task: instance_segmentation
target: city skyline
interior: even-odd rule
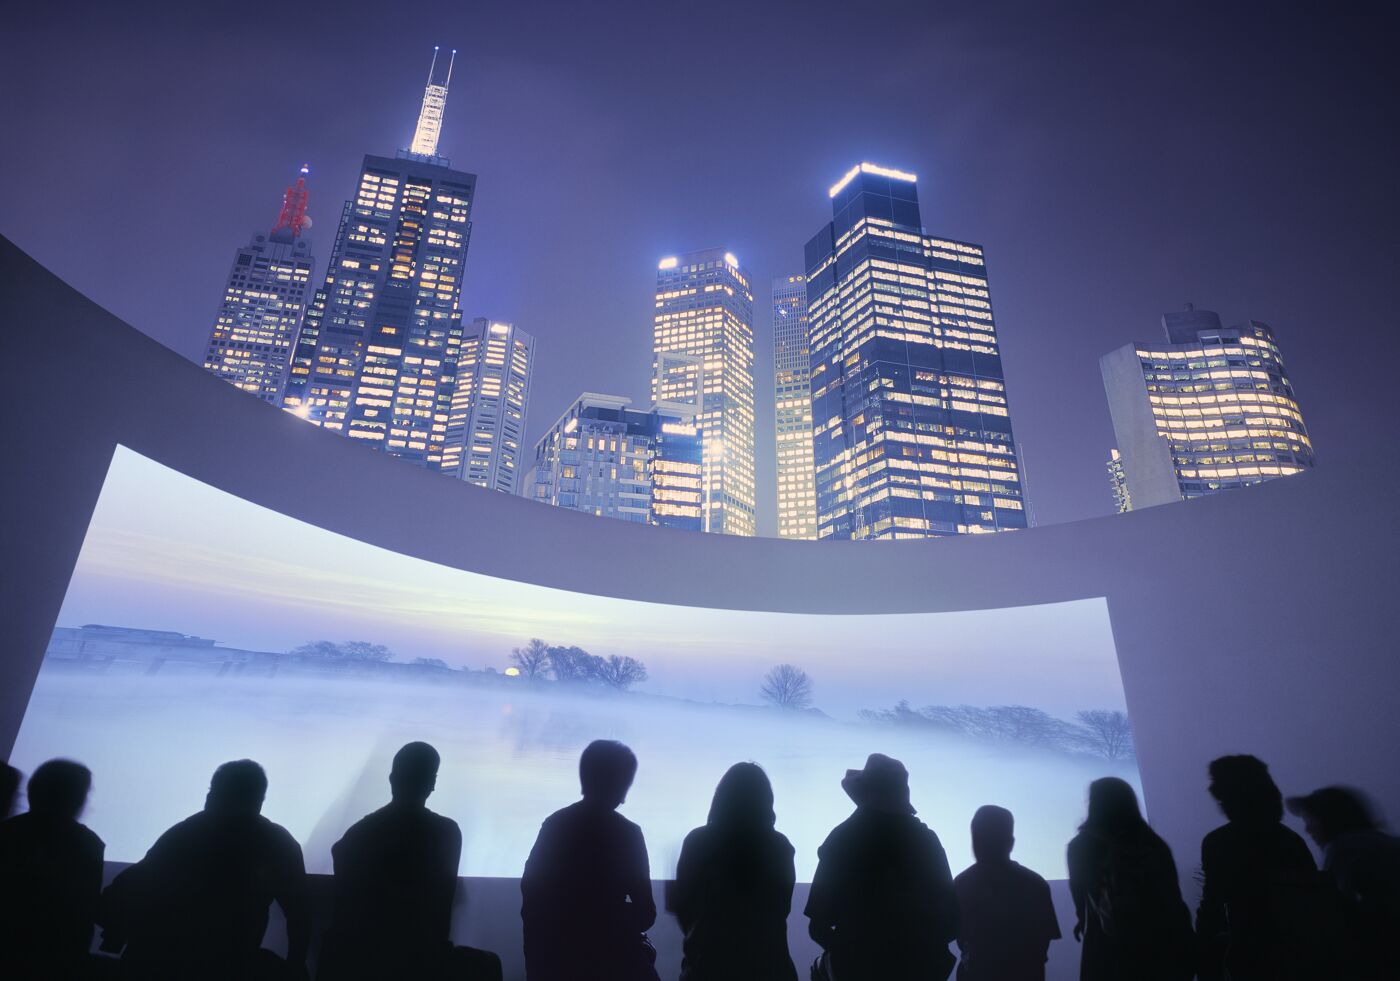
[[[1358,58],[1335,79],[1325,54],[1353,33],[1280,16],[1263,25],[1203,10],[1191,44],[1166,20],[1138,33],[1110,15],[1075,44],[1109,53],[1105,69],[1190,48],[1194,65],[1208,64],[1245,34],[1260,42],[1250,57],[1323,46],[1293,80],[1268,71],[1269,104],[1295,91],[1286,131],[1250,85],[1206,86],[1208,73],[1174,72],[1170,99],[1151,81],[1132,79],[1124,96],[1085,91],[1086,75],[1041,59],[1059,33],[1032,40],[1046,25],[1026,11],[996,40],[976,18],[956,18],[932,34],[913,23],[906,47],[950,55],[944,69],[910,64],[913,76],[957,72],[994,53],[1025,52],[1042,78],[1037,104],[1076,110],[1058,136],[1009,102],[1007,89],[964,77],[940,105],[900,127],[888,115],[839,131],[785,133],[783,151],[760,145],[740,169],[724,169],[707,149],[684,161],[644,142],[615,143],[625,156],[585,142],[570,174],[529,162],[538,144],[509,137],[510,90],[532,107],[555,99],[546,121],[565,113],[614,130],[646,103],[628,98],[600,115],[598,97],[622,82],[605,64],[582,90],[555,83],[582,67],[565,58],[553,76],[516,44],[512,17],[494,12],[459,59],[452,85],[473,95],[449,106],[442,137],[454,156],[492,182],[477,228],[496,237],[491,248],[474,247],[466,287],[469,304],[530,326],[549,323],[555,334],[543,334],[536,417],[525,443],[582,387],[640,396],[646,383],[645,286],[636,267],[695,241],[730,241],[761,283],[792,268],[793,246],[814,221],[813,195],[852,159],[877,159],[924,173],[926,224],[985,245],[997,279],[998,324],[1036,511],[1045,524],[1111,510],[1102,463],[1111,432],[1095,370],[1098,356],[1138,336],[1128,325],[1194,298],[1274,325],[1323,458],[1360,450],[1346,423],[1383,389],[1364,380],[1384,358],[1369,359],[1358,378],[1336,341],[1380,324],[1379,287],[1388,252],[1364,244],[1374,222],[1350,218],[1378,205],[1375,139],[1352,129],[1358,110],[1327,94],[1369,68]],[[210,82],[159,95],[159,100],[212,99],[209,107],[179,113],[188,129],[173,146],[136,120],[131,138],[178,165],[160,168],[158,187],[130,174],[119,152],[70,201],[43,192],[50,178],[9,160],[10,186],[34,186],[42,212],[19,200],[7,210],[6,231],[79,287],[190,357],[198,357],[230,243],[244,237],[270,187],[284,186],[287,169],[308,158],[317,176],[314,245],[321,258],[356,155],[368,147],[405,145],[426,51],[460,37],[446,23],[433,26],[434,37],[387,37],[377,90],[408,95],[367,100],[359,82],[328,70],[326,41],[297,47],[316,83],[293,96],[286,123],[257,138],[221,108],[218,72],[228,68],[222,45],[200,53]],[[90,242],[111,240],[116,221],[138,237],[161,215],[193,213],[165,202],[199,179],[201,221],[165,267],[147,270]],[[27,109],[16,115],[16,144],[45,145],[39,125],[72,98],[75,81],[42,88],[53,75],[20,57],[9,90]],[[559,249],[520,249],[534,220],[520,193],[527,185],[553,213],[565,198],[581,203],[560,227],[560,247],[579,251],[581,221],[600,231],[596,252],[566,268],[549,262]],[[1288,142],[1303,131],[1350,172],[1344,186],[1300,187],[1312,150]],[[97,109],[126,94],[129,83],[113,72],[111,85],[74,118],[94,154],[111,145]],[[1078,147],[1081,125],[1137,98],[1139,113],[1102,140]],[[1243,177],[1227,123],[1248,117],[1251,154],[1273,162]],[[1181,170],[1186,143],[1220,147],[1206,180]],[[84,215],[93,231],[72,245],[70,207],[101,194],[110,200]],[[993,155],[1014,145],[1036,160],[1034,170],[1011,170]],[[35,49],[55,25],[40,15],[21,27]],[[562,278],[532,295],[530,267],[559,269]],[[102,57],[85,46],[99,20],[79,27],[72,41],[100,69]],[[566,334],[600,337],[603,326],[615,340],[589,351]],[[213,185],[199,163],[211,154],[228,162]],[[1307,201],[1285,217],[1272,206],[1281,194]],[[1092,305],[1069,289],[1073,282],[1094,285]],[[755,93],[760,107],[785,89],[772,85]],[[596,221],[601,206],[618,213],[611,230]],[[571,292],[581,275],[601,280],[591,291]],[[1338,241],[1325,253],[1302,248],[1304,242]],[[1337,284],[1325,296],[1306,285],[1309,279]],[[557,296],[568,295],[572,317],[560,319]],[[760,363],[766,347],[764,316],[757,325]],[[760,412],[757,445],[772,445]],[[1146,154],[1136,144],[1149,127],[1155,136]],[[169,291],[130,287],[174,279]],[[884,77],[862,82],[865,91],[894,84]],[[1193,214],[1189,229],[1172,219],[1185,207]],[[594,203],[575,193],[587,183],[598,195]],[[644,52],[637,70],[644,76],[655,67]],[[177,18],[165,32],[194,29]],[[328,93],[344,87],[343,110]],[[697,139],[712,125],[702,113]],[[633,203],[651,216],[638,224]]]

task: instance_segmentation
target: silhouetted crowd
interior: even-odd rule
[[[1209,790],[1227,820],[1201,842],[1200,901],[1193,925],[1171,851],[1143,818],[1133,787],[1113,776],[1089,784],[1087,816],[1066,852],[1083,981],[1367,981],[1400,978],[1400,840],[1384,831],[1363,795],[1337,786],[1285,800],[1263,762],[1251,756],[1227,756],[1211,762]],[[306,977],[313,918],[301,848],[286,830],[261,815],[268,778],[250,759],[225,763],[214,772],[203,809],[162,833],[146,855],[103,888],[103,842],[79,821],[92,783],[86,766],[52,759],[29,777],[27,812],[9,818],[21,776],[8,766],[0,774],[0,964],[2,979],[122,978],[137,981],[258,981]],[[973,865],[954,878],[938,836],[916,817],[903,764],[876,753],[841,782],[856,808],[822,843],[805,911],[810,935],[823,951],[810,968],[811,981],[944,981],[956,968],[959,981],[1043,981],[1049,946],[1061,936],[1047,881],[1012,860],[1015,819],[1005,808],[984,805],[971,818]],[[462,836],[457,823],[426,808],[441,764],[434,747],[414,741],[394,755],[389,803],[354,824],[332,848],[334,907],[317,959],[318,980],[501,981],[497,955],[451,943]],[[528,981],[659,981],[648,933],[657,915],[643,830],[617,813],[636,777],[637,757],[618,741],[595,741],[580,758],[581,799],[545,819],[521,877],[524,953]],[[687,835],[665,902],[684,933],[681,981],[798,981],[787,938],[795,879],[795,849],[777,829],[773,788],[759,765],[738,762],[718,782],[706,823]],[[261,947],[274,901],[286,920],[286,958]],[[1281,822],[1286,808],[1299,816],[1324,857],[1321,871],[1303,840]],[[94,926],[101,928],[99,953],[91,952]]]

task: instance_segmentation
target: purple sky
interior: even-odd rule
[[[0,231],[95,299],[185,355],[199,356],[233,250],[270,225],[295,167],[310,161],[318,276],[328,254],[336,217],[364,152],[389,154],[409,141],[432,44],[460,47],[441,150],[481,179],[464,300],[466,313],[516,321],[541,339],[528,436],[531,443],[581,390],[645,397],[655,259],[670,252],[721,245],[738,253],[757,283],[760,528],[772,532],[769,278],[800,271],[802,245],[830,215],[825,188],[861,158],[917,171],[926,226],[986,246],[1017,434],[1024,447],[1035,517],[1043,524],[1106,513],[1111,505],[1103,464],[1112,439],[1096,359],[1121,343],[1156,336],[1159,313],[1190,300],[1234,322],[1253,316],[1275,327],[1322,464],[1367,451],[1377,418],[1393,417],[1397,262],[1397,81],[1382,5],[1168,4],[1134,11],[1121,4],[807,2],[795,5],[707,3],[385,4],[31,4],[9,12],[0,39]]]

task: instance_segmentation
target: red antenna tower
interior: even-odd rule
[[[303,164],[295,184],[286,189],[278,219],[272,230],[272,236],[294,240],[302,235],[304,229],[310,226],[311,222],[306,213],[309,193],[306,187],[306,177],[309,173],[309,165]]]

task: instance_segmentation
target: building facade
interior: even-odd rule
[[[924,233],[914,175],[864,162],[853,168],[829,192],[835,217],[806,246],[817,538],[845,539],[923,538],[1024,528],[1028,524],[1022,474],[1012,427],[982,247]]]
[[[255,234],[249,244],[236,252],[202,362],[205,369],[266,402],[277,403],[312,280],[314,261],[309,243],[301,236],[311,223],[306,214],[308,195],[306,184],[307,167],[303,165],[293,186],[287,189],[277,221],[269,233]]]
[[[424,134],[436,140],[446,86],[429,83],[414,144],[422,150],[403,150],[395,157],[365,156],[354,196],[344,207],[323,286],[316,292],[300,330],[283,395],[283,407],[315,423],[422,466],[441,469],[461,335],[460,299],[471,225],[476,176],[453,169]]]
[[[756,534],[753,300],[749,278],[732,253],[715,249],[664,258],[658,266],[653,337],[654,373],[651,393],[653,405],[663,408],[690,404],[696,406],[694,421],[701,431],[703,451],[704,514],[703,531],[751,536]]]
[[[534,361],[535,337],[512,324],[478,318],[463,330],[447,421],[442,467],[443,472],[485,488],[513,494],[522,491],[520,448],[524,433]]]
[[[631,399],[585,392],[537,443],[528,494],[536,501],[602,516],[695,531],[703,528],[702,442],[694,421],[654,410],[646,412],[630,409]]]
[[[774,337],[774,376],[778,536],[786,538],[813,539],[817,537],[815,486],[812,444],[812,413],[810,379],[810,346],[805,276],[797,275],[772,280],[772,318]]]
[[[1122,470],[1123,510],[1189,499],[1297,473],[1314,467],[1314,452],[1272,329],[1256,320],[1225,328],[1216,312],[1188,308],[1162,317],[1166,343],[1131,343],[1101,358],[1101,367],[1117,444],[1115,451]]]

